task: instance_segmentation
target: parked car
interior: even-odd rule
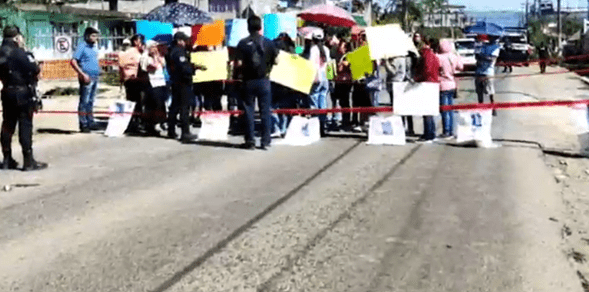
[[[476,63],[475,52],[476,40],[469,38],[463,39],[458,39],[454,41],[456,51],[461,58],[464,66],[464,71],[471,71],[476,69]]]

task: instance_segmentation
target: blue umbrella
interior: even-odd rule
[[[213,21],[213,19],[208,13],[201,10],[194,6],[184,3],[175,2],[157,7],[144,16],[144,19],[151,21],[156,21],[170,23],[177,27],[182,26],[190,26],[198,24],[208,23]]]
[[[502,36],[504,32],[504,31],[503,27],[493,23],[488,23],[484,21],[480,21],[482,22],[477,22],[475,25],[467,27],[464,29],[464,33],[468,34],[487,35],[498,36]]]

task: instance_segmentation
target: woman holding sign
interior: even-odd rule
[[[338,100],[341,108],[350,108],[350,93],[352,90],[352,77],[350,64],[346,59],[347,53],[351,51],[351,43],[342,40],[335,55],[337,65],[334,90],[332,99],[334,108]],[[348,112],[342,114],[342,128],[346,131],[351,131],[351,114]]]
[[[309,99],[311,108],[316,109],[327,109],[327,95],[329,88],[329,83],[327,77],[327,65],[331,60],[328,48],[323,43],[323,37],[324,39],[323,31],[313,32],[313,45],[310,51],[310,60],[314,65],[317,71],[314,83],[311,90],[310,99]],[[319,115],[321,126],[321,137],[325,136],[325,131],[326,115]]]

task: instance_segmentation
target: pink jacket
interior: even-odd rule
[[[437,55],[440,62],[440,91],[447,91],[456,89],[456,83],[454,75],[458,71],[463,70],[463,64],[461,60],[457,55],[452,52],[452,43],[446,40],[440,41],[440,51],[441,53]]]

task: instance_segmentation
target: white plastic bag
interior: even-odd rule
[[[135,106],[135,102],[128,101],[124,100],[116,100],[109,108],[109,112],[111,112],[106,130],[105,129],[104,135],[108,137],[119,137],[123,135],[129,124],[132,117],[132,114]]]
[[[372,116],[370,118],[369,125],[368,140],[367,144],[374,145],[405,145],[406,141],[405,132],[401,116],[380,117],[382,116]]]
[[[298,116],[294,116],[291,121],[289,126],[284,140],[278,142],[277,144],[297,146],[305,146],[319,141],[321,137],[320,136],[320,122],[317,117],[309,118],[305,118]]]
[[[474,111],[460,111],[456,113],[455,118],[456,142],[461,144],[474,143],[479,147],[486,148],[492,148],[497,146],[492,141],[491,133],[492,121],[492,110],[476,110]]]
[[[201,116],[202,125],[199,132],[198,137],[199,140],[216,141],[224,141],[228,140],[228,134],[230,123],[230,115],[226,114],[206,114],[206,113]]]

